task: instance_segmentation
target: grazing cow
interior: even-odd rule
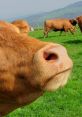
[[[0,115],[1,117],[8,114],[9,113],[19,107],[21,107],[27,104],[29,104],[35,100],[39,97],[45,92],[43,91],[52,91],[57,89],[58,88],[63,86],[67,83],[68,77],[71,71],[72,67],[72,62],[67,53],[66,49],[61,45],[54,43],[43,42],[36,39],[30,38],[32,37],[22,35],[15,32],[6,28],[2,28],[1,30],[0,28]]]
[[[20,33],[19,29],[14,25],[5,21],[1,21],[0,19],[0,28],[7,28],[15,32]]]
[[[76,24],[74,22],[72,18],[72,20],[70,19],[52,19],[50,20],[46,20],[44,23],[44,37],[48,37],[48,32],[52,30],[55,31],[61,31],[62,34],[62,31],[68,32],[69,31],[73,34],[75,30],[75,26],[72,26]]]
[[[81,33],[82,31],[82,16],[78,16],[76,19],[79,26]]]
[[[23,20],[16,20],[11,23],[18,27],[21,33],[26,34],[30,31],[31,31],[31,27],[28,23],[27,21]]]

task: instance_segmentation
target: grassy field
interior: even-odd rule
[[[43,40],[43,33],[40,29],[40,31],[35,31],[30,33],[31,36],[38,38],[43,41],[46,41],[55,42],[59,43],[63,45],[67,48],[68,52],[74,63],[74,65],[73,70],[67,85],[64,88],[60,89],[59,89],[55,92],[47,92],[41,97],[31,104],[25,107],[21,108],[18,109],[9,115],[5,117],[82,117],[82,32],[81,34],[79,30],[74,34],[76,35],[72,35],[69,33],[66,34],[66,36],[64,32],[61,37],[60,35],[59,37],[59,32],[52,32],[50,33],[48,38],[44,38]]]

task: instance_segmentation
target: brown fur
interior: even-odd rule
[[[3,28],[4,27],[9,29],[15,32],[20,33],[18,28],[14,25],[5,21],[0,21],[0,28]]]
[[[31,29],[31,28],[27,21],[23,20],[16,20],[11,23],[18,27],[21,33],[23,33],[27,34]]]
[[[82,16],[78,16],[76,19],[78,23],[81,33],[82,31]]]
[[[52,19],[50,20],[46,20],[44,23],[44,36],[47,37],[48,36],[48,32],[51,30],[56,31],[61,31],[62,32],[63,31],[68,32],[69,31],[73,34],[75,30],[75,28],[70,21],[72,20],[66,19]]]
[[[19,107],[23,106],[32,102],[42,95],[44,91],[51,91],[55,90],[60,87],[66,84],[66,83],[72,67],[72,62],[68,56],[67,53],[66,49],[62,46],[58,44],[49,43],[40,41],[27,36],[22,35],[15,32],[6,28],[1,28],[0,31],[0,116],[3,116],[14,110]]]

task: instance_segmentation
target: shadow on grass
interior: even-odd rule
[[[56,34],[52,35],[48,35],[48,37],[40,36],[37,38],[43,39],[41,38],[48,39],[46,38],[50,39],[49,38],[62,37],[67,37],[69,35],[63,34],[62,35],[58,34],[54,35]],[[72,36],[74,36],[73,34]]]
[[[50,38],[54,37],[52,38],[57,37],[67,36],[65,35],[55,34],[57,35],[53,34],[55,35],[48,35],[48,37],[44,37],[44,35],[37,37],[40,38],[44,38],[45,39]]]
[[[82,43],[82,40],[69,40],[71,41],[66,41],[62,43],[71,44],[78,44]]]

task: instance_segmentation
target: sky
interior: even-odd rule
[[[24,16],[28,16],[39,13],[44,12],[46,12],[61,8],[62,8],[72,3],[77,2],[82,0],[0,0],[0,19],[7,19],[17,17]]]

